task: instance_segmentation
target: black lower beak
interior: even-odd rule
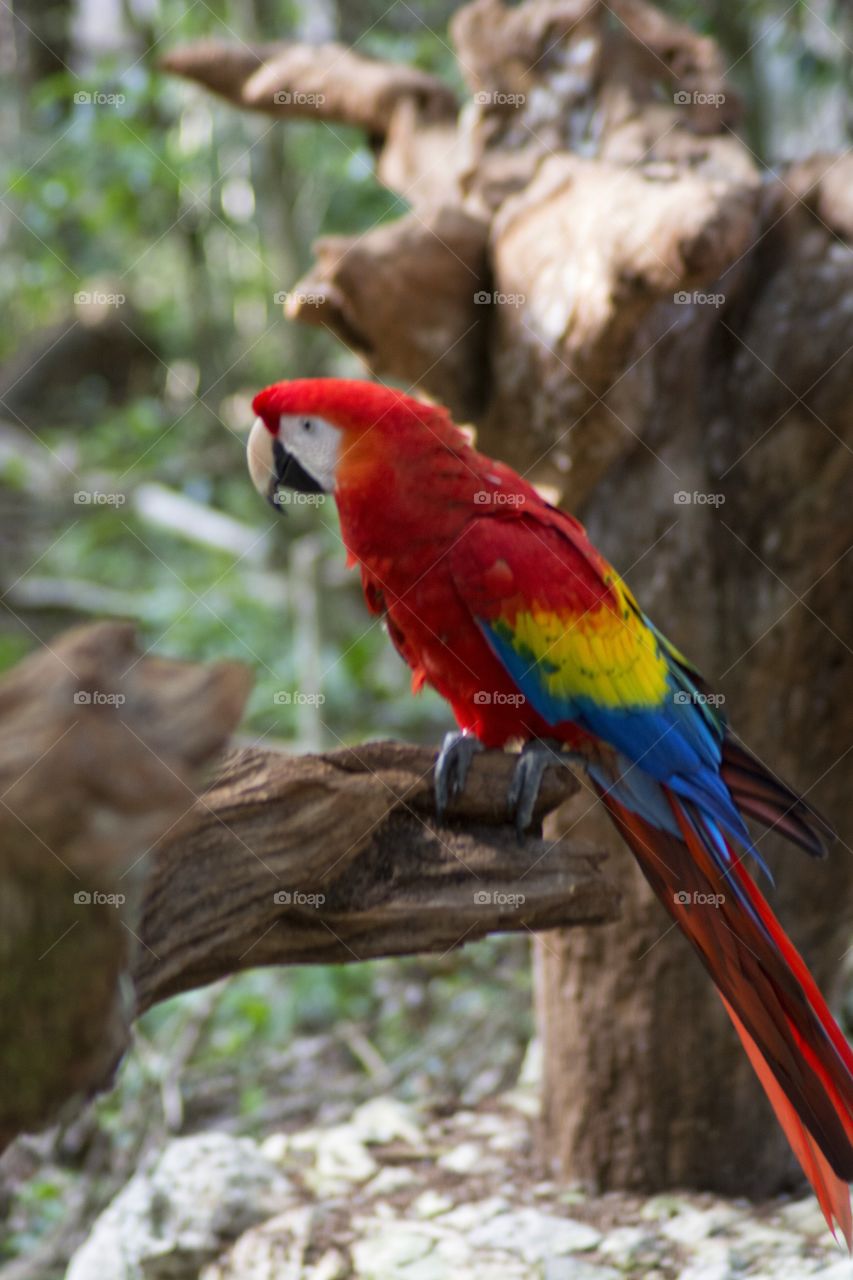
[[[278,495],[279,488],[286,488],[300,493],[321,494],[326,491],[310,473],[306,471],[295,456],[287,452],[279,440],[274,438],[273,450],[274,477],[271,482],[268,497],[271,504],[282,510]]]

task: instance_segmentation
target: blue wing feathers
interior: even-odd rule
[[[602,706],[589,697],[563,697],[553,694],[542,679],[537,663],[516,649],[506,631],[480,619],[479,624],[491,648],[533,708],[550,726],[572,721],[617,751],[616,769],[593,763],[589,773],[623,805],[658,827],[677,835],[678,828],[661,784],[694,807],[697,833],[723,871],[732,861],[723,831],[746,848],[771,881],[770,872],[754,847],[747,828],[720,773],[724,723],[700,689],[689,668],[678,660],[669,646],[665,647],[671,672],[667,697],[655,707]]]

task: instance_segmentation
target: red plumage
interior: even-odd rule
[[[853,1178],[853,1055],[801,959],[745,869],[729,837],[751,849],[742,814],[753,817],[818,856],[824,849],[816,813],[734,740],[722,720],[708,709],[707,687],[694,669],[650,623],[574,518],[548,505],[520,475],[474,450],[444,410],[374,384],[320,379],[277,384],[258,395],[254,408],[274,435],[282,415],[316,415],[342,432],[333,490],[350,561],[359,565],[368,609],[386,619],[390,638],[413,672],[414,686],[428,682],[450,703],[459,725],[491,747],[513,740],[558,739],[583,755],[596,789],[662,903],[695,948],[718,989],[742,1042],[833,1229],[838,1225],[850,1247],[853,1231],[847,1182]],[[720,900],[714,908],[695,908],[710,897]]]

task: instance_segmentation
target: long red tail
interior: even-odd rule
[[[848,1184],[853,1178],[853,1054],[803,961],[734,852],[724,870],[713,855],[721,840],[720,831],[704,832],[703,819],[667,792],[682,838],[653,826],[618,802],[612,792],[600,791],[603,801],[663,905],[695,947],[714,982],[778,1118],[812,1186],[833,1234],[839,1229],[853,1252],[853,1225]]]

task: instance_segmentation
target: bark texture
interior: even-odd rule
[[[639,594],[644,607],[724,694],[729,718],[748,746],[832,816],[841,837],[828,864],[815,866],[767,837],[760,840],[780,883],[772,902],[831,996],[849,943],[853,834],[849,801],[851,757],[850,640],[853,371],[853,159],[821,155],[768,175],[736,132],[740,108],[715,45],[641,0],[530,0],[512,8],[498,0],[474,0],[455,15],[451,34],[471,97],[455,119],[407,90],[393,100],[378,133],[377,175],[412,205],[402,221],[321,246],[303,287],[323,296],[325,305],[296,307],[299,320],[330,325],[379,375],[399,377],[477,421],[480,445],[559,490]],[[652,1189],[679,1183],[737,1193],[772,1194],[795,1177],[793,1161],[704,972],[675,933],[601,814],[584,794],[562,816],[562,827],[609,848],[626,895],[626,916],[607,929],[548,936],[538,951],[539,1008],[546,1046],[546,1145],[565,1174],[604,1186]],[[379,272],[391,294],[374,306],[369,271]]]

